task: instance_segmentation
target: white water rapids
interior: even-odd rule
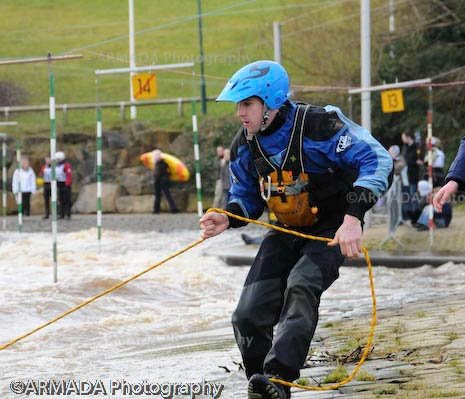
[[[45,379],[116,380],[163,382],[200,382],[204,379],[224,384],[221,398],[245,398],[246,379],[236,364],[240,359],[230,324],[230,319],[249,267],[229,267],[217,258],[201,255],[206,248],[240,244],[240,230],[226,232],[162,266],[16,344],[0,352],[0,398],[20,398],[9,390],[11,380]],[[156,262],[197,239],[198,231],[187,230],[168,233],[139,233],[119,231],[105,231],[101,253],[97,252],[95,228],[71,233],[59,233],[58,283],[52,283],[51,237],[44,233],[0,233],[0,345],[5,343]],[[426,266],[415,269],[389,269],[379,266],[375,270],[379,309],[394,307],[421,298],[439,296],[446,291],[465,290],[463,284],[465,273],[463,265],[446,264],[438,268]],[[340,278],[324,295],[321,302],[320,323],[345,317],[360,317],[368,323],[371,302],[366,268],[343,267]]]

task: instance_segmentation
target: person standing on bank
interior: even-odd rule
[[[42,166],[40,170],[39,175],[43,180],[43,186],[44,208],[45,212],[44,219],[49,219],[50,209],[51,185],[51,174],[52,176],[51,157],[45,157],[44,160],[45,163]]]
[[[36,190],[36,176],[33,169],[29,165],[29,161],[28,157],[24,156],[21,159],[21,166],[19,170],[17,168],[15,171],[12,178],[12,190],[16,197],[20,191],[22,194],[22,198],[23,214],[26,216],[30,216],[30,202],[31,196]]]
[[[339,276],[338,270],[345,257],[357,256],[362,250],[362,227],[364,215],[386,191],[392,177],[392,160],[389,154],[370,133],[344,116],[338,108],[332,106],[320,107],[289,101],[289,78],[284,68],[275,62],[264,60],[244,66],[233,75],[217,99],[236,103],[238,117],[243,125],[233,140],[230,159],[231,181],[230,199],[225,209],[233,214],[258,219],[267,205],[275,213],[279,225],[311,234],[332,238],[330,243],[302,239],[281,232],[271,231],[267,233],[246,279],[240,299],[232,318],[236,341],[241,352],[247,377],[249,398],[290,399],[290,388],[269,381],[271,376],[290,381],[297,379],[306,358],[318,320],[318,311],[321,295]],[[203,238],[213,237],[231,227],[239,227],[246,224],[221,213],[209,212],[200,219],[201,234]],[[273,327],[277,324],[277,330],[273,337]]]
[[[56,165],[56,172],[57,186],[60,214],[59,218],[64,220],[65,216],[68,220],[71,219],[71,198],[72,176],[72,170],[70,162],[66,162],[66,157],[64,152],[60,151],[55,153]]]
[[[446,202],[450,201],[452,196],[459,190],[465,190],[465,137],[463,137],[456,156],[450,167],[445,179],[445,184],[436,194],[433,199],[433,206],[438,212],[442,212],[443,207]]]
[[[159,150],[153,150],[154,164],[154,191],[155,195],[153,213],[158,215],[160,212],[161,198],[162,192],[165,197],[168,203],[171,213],[177,213],[179,212],[171,195],[170,190],[170,180],[169,167],[167,163],[162,159],[162,152]]]
[[[415,211],[418,206],[418,201],[416,197],[417,187],[419,179],[419,165],[422,163],[418,156],[418,148],[414,138],[414,134],[409,131],[404,131],[401,136],[402,144],[401,154],[405,160],[407,166],[408,188],[408,196],[407,200],[403,205],[403,214],[408,215]]]

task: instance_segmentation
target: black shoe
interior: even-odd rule
[[[43,220],[48,219],[49,219],[49,216],[47,215],[42,217]]]
[[[274,383],[269,380],[272,376],[267,376],[259,374],[254,374],[250,379],[248,385],[248,399],[290,399],[291,396],[289,387]]]
[[[180,210],[176,209],[174,209],[170,211],[172,212],[170,213],[175,214],[180,213]]]
[[[424,225],[422,225],[420,224],[417,228],[416,226],[417,231],[425,231],[429,230],[429,227]]]
[[[253,243],[253,238],[244,233],[242,233],[241,236],[242,239],[246,245],[249,245]]]

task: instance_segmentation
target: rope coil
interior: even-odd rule
[[[174,258],[186,252],[202,243],[205,239],[201,238],[152,265],[140,272],[124,280],[79,304],[55,317],[49,321],[24,334],[13,339],[5,344],[0,345],[0,351],[7,348],[76,311],[104,296],[114,291]],[[319,386],[307,386],[294,383],[275,378],[269,380],[280,384],[305,390],[322,391],[335,390],[353,380],[368,356],[374,339],[374,335],[377,317],[376,312],[376,300],[373,275],[372,266],[368,251],[365,247],[361,247],[367,264],[369,277],[372,301],[372,313],[368,338],[362,356],[351,374],[343,380],[333,385]],[[328,242],[332,240],[325,237],[320,237],[302,233],[264,222],[236,215],[222,209],[214,208],[210,208],[207,212],[214,212],[221,213],[244,222],[251,223],[306,239]]]

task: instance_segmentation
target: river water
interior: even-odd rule
[[[243,372],[238,371],[239,355],[229,321],[249,267],[230,267],[214,257],[203,255],[205,249],[240,244],[240,231],[228,231],[110,294],[0,352],[0,398],[18,398],[24,396],[10,392],[11,380],[60,380],[101,381],[108,386],[110,381],[123,380],[135,384],[145,381],[153,383],[201,383],[205,380],[225,385],[220,398],[245,398],[246,381]],[[199,238],[196,230],[180,230],[169,233],[151,232],[105,231],[100,254],[95,241],[96,229],[59,234],[58,283],[52,282],[50,233],[0,233],[0,345],[5,343],[154,263]],[[396,307],[404,303],[464,290],[465,265],[446,264],[438,268],[426,266],[412,270],[377,267],[375,273],[379,309]],[[340,278],[322,297],[320,320],[324,322],[347,317],[363,317],[367,323],[371,303],[366,269],[343,267]],[[116,395],[94,397],[159,397],[163,396]]]

